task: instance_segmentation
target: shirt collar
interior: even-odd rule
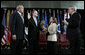
[[[72,13],[72,16],[75,12],[75,11]]]
[[[52,22],[51,24],[53,24]]]
[[[35,18],[37,17],[32,17]]]
[[[22,14],[18,11],[16,11],[19,13],[20,16]]]
[[[36,17],[33,17],[34,20],[37,20]]]

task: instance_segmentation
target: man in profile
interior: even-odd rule
[[[11,20],[12,18],[11,22],[12,20],[11,25],[11,31],[12,35],[11,40],[12,38],[11,45],[11,50],[12,52],[10,53],[15,54],[21,54],[22,52],[23,45],[24,31],[24,19],[22,15],[23,11],[24,13],[24,9],[23,5],[18,5],[16,9],[18,10],[14,13],[13,14]]]
[[[72,54],[79,54],[80,52],[80,46],[81,42],[80,29],[80,22],[81,18],[80,14],[76,12],[76,8],[72,6],[70,7],[69,7],[68,11],[71,16],[72,17],[68,20],[65,20],[64,22],[67,26],[67,34],[66,32],[67,36],[68,40],[69,38],[70,44],[70,49]]]
[[[29,39],[29,53],[32,54],[37,54],[38,52],[38,48],[39,36],[39,25],[37,17],[38,17],[38,13],[35,9],[34,11],[33,9],[32,16],[30,19],[28,18],[29,19],[28,24],[28,28],[29,32],[28,30],[29,35],[27,36],[29,36],[28,41]],[[30,15],[29,14],[29,16],[30,16]]]

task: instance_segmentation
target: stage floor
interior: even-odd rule
[[[60,43],[58,38],[58,40],[57,43],[56,43],[58,47],[57,46],[58,52],[58,54],[71,54],[69,48],[70,43],[69,43],[68,39],[67,39],[65,34],[61,34],[60,38],[62,39],[60,39],[61,41]],[[41,34],[40,37],[39,46],[39,50],[38,54],[47,54],[47,49],[46,48],[47,44],[46,39],[46,35],[45,34]],[[1,54],[11,54],[10,49],[6,48],[1,48]],[[28,48],[24,48],[22,54],[29,54],[29,46]],[[84,54],[84,48],[81,48],[81,50],[80,54]]]
[[[69,48],[65,47],[64,48],[58,49],[58,54],[71,54]],[[1,50],[1,54],[11,54],[11,53],[10,49],[5,48],[5,49],[2,48]],[[47,54],[47,50],[42,48],[41,48],[38,53],[39,54]],[[24,48],[22,54],[29,54],[29,48]],[[81,50],[80,54],[84,54],[84,49],[81,49]]]

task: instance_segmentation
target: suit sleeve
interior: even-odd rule
[[[12,25],[12,33],[13,35],[16,34],[16,29],[15,31],[16,27],[16,16],[17,15],[13,14],[13,18]]]
[[[80,18],[78,14],[74,14],[76,15],[73,15],[72,19],[71,19],[67,22],[69,22],[69,25],[67,25],[71,28],[75,28],[78,27],[79,21]]]

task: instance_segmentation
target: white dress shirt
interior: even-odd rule
[[[37,27],[37,21],[36,17],[33,17],[34,20]]]

